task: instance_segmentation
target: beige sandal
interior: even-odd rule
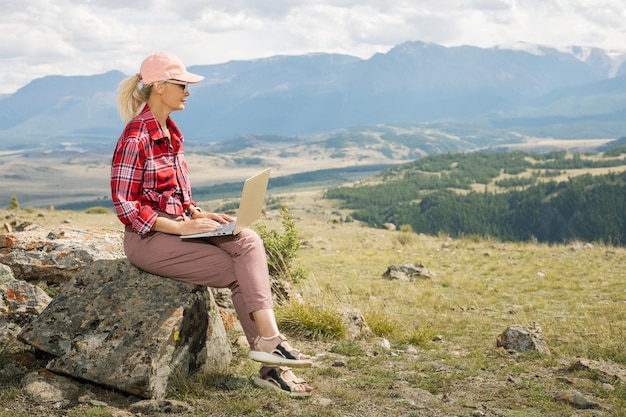
[[[269,338],[260,336],[256,338],[249,353],[249,358],[266,365],[282,366],[281,365],[296,367],[308,367],[312,366],[312,361],[310,357],[291,347],[283,335],[281,334]]]
[[[305,380],[295,376],[289,367],[273,367],[263,366],[260,371],[260,375],[253,378],[253,381],[256,386],[262,388],[273,389],[293,397],[307,397],[311,395],[312,388],[308,387]],[[304,391],[299,391],[293,390],[298,386],[304,387]]]

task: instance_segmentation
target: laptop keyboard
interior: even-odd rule
[[[233,232],[235,227],[236,222],[233,221],[226,224],[224,224],[217,229],[216,229],[215,233],[222,234],[229,234]]]

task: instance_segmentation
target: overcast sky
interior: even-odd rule
[[[155,50],[167,50],[177,55],[188,65],[223,63],[232,60],[251,59],[279,55],[296,55],[312,52],[331,52],[347,54],[367,59],[377,52],[386,52],[394,46],[407,41],[426,41],[446,46],[471,45],[486,47],[517,42],[526,42],[558,47],[574,45],[626,50],[626,0],[154,0],[0,0],[0,93],[12,93],[32,80],[47,75],[94,75],[117,69],[129,75],[137,72],[144,57]]]

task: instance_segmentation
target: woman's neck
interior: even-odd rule
[[[171,112],[171,110],[164,107],[159,100],[151,100],[149,99],[147,103],[156,119],[159,123],[161,127],[165,130],[168,128],[166,123],[169,116]]]

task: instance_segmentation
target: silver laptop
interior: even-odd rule
[[[185,239],[232,235],[238,234],[241,230],[260,218],[262,211],[269,179],[270,172],[270,168],[268,168],[245,180],[240,201],[239,207],[235,221],[224,224],[214,231],[188,235],[182,235],[181,238]]]

